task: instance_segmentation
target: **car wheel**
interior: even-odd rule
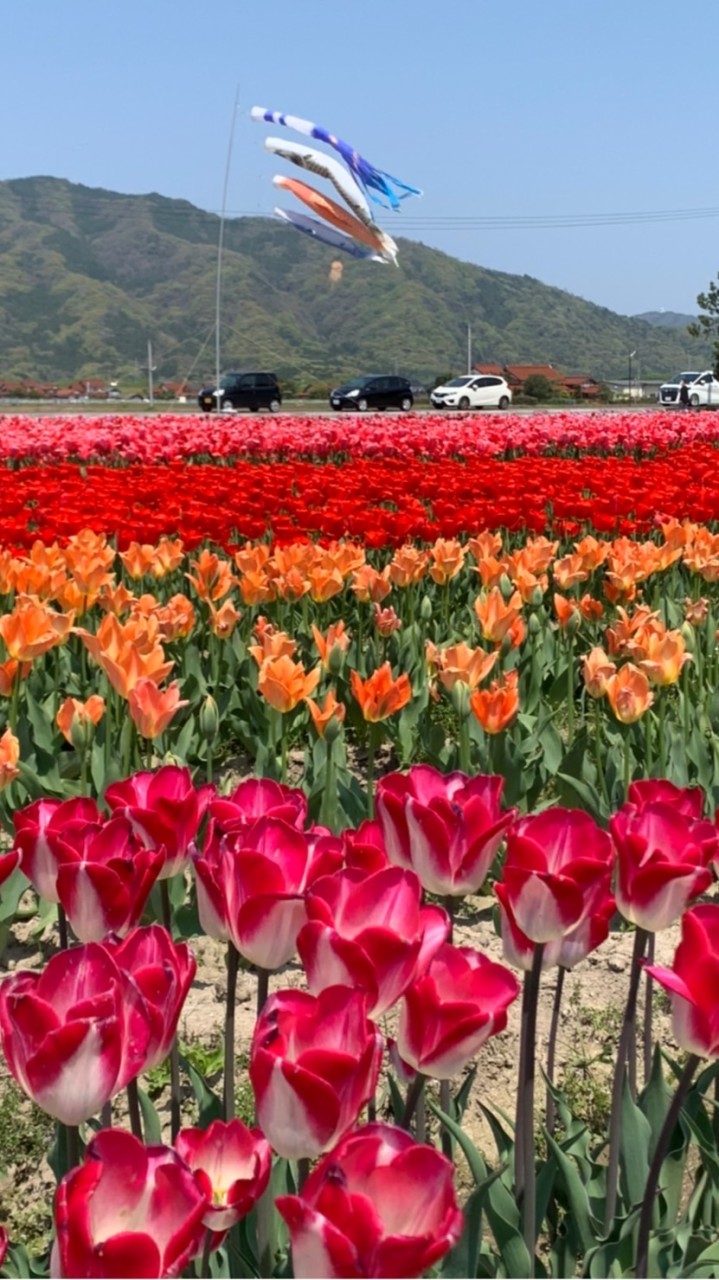
[[[700,400],[699,396],[695,393],[690,398],[690,403],[693,408],[698,408],[700,404]]]
[[[274,399],[269,403],[269,408],[272,413],[276,413],[280,411],[281,405],[280,400]]]
[[[461,410],[465,410],[469,409],[470,405],[470,400],[466,397],[461,397],[458,403],[458,408]]]
[[[230,399],[224,398],[221,403],[222,410],[232,409],[233,407],[232,401]]]
[[[500,410],[506,410],[509,406],[509,400],[507,396],[502,396],[499,401],[499,405],[498,406]]]
[[[366,412],[368,409],[368,401],[363,398],[358,401],[357,407],[360,412]]]
[[[411,410],[413,406],[413,400],[409,397],[404,397],[401,402],[401,411],[407,412]]]

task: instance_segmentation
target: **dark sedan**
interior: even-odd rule
[[[405,378],[394,375],[369,375],[353,379],[331,391],[329,399],[331,408],[335,410],[349,409],[361,412],[396,408],[406,412],[413,408],[414,398],[410,382]]]

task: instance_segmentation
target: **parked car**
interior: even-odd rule
[[[681,383],[685,381],[688,385],[689,403],[692,407],[710,407],[719,408],[719,381],[711,369],[703,372],[691,371],[686,371],[679,374],[670,381],[661,385],[659,389],[658,400],[661,405],[679,405],[679,394]]]
[[[406,378],[394,375],[367,375],[353,379],[332,390],[328,399],[333,410],[352,409],[362,412],[372,409],[378,410],[392,408],[408,411],[412,409],[414,401],[412,386]]]
[[[209,386],[202,389],[198,395],[199,407],[207,413],[218,408],[223,409],[248,409],[253,412],[263,408],[276,412],[281,408],[282,396],[275,374],[267,372],[228,372],[221,376],[219,387]]]
[[[494,375],[465,375],[454,378],[447,384],[436,387],[431,394],[432,407],[464,410],[486,408],[498,408],[503,410],[509,407],[512,399],[512,393],[505,379]]]

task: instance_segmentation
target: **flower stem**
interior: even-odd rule
[[[557,977],[552,1010],[547,1056],[546,1075],[547,1079],[546,1104],[546,1127],[551,1136],[554,1132],[556,1115],[555,1101],[550,1088],[554,1084],[555,1072],[556,1045],[558,1035],[559,1019],[566,969],[559,965],[557,972]]]
[[[213,1251],[212,1245],[213,1233],[208,1227],[205,1232],[200,1271],[201,1280],[209,1280],[211,1275],[210,1264],[210,1258]]]
[[[523,1070],[519,1080],[519,1117],[523,1136],[521,1145],[523,1169],[522,1188],[523,1235],[529,1256],[529,1280],[533,1280],[535,1268],[536,1224],[536,1176],[535,1163],[534,1118],[535,1051],[537,1011],[544,944],[538,943],[534,948],[532,968],[525,976],[522,1009]]]
[[[408,1089],[402,1121],[401,1127],[406,1130],[410,1130],[409,1129],[420,1099],[423,1094],[426,1077],[421,1072],[417,1072]]]
[[[139,1103],[137,1079],[133,1078],[127,1085],[127,1097],[131,1131],[136,1138],[143,1142],[143,1136],[141,1114]]]
[[[227,942],[227,977],[224,1055],[224,1118],[227,1123],[234,1119],[235,1109],[234,1091],[235,1045],[235,1015],[237,979],[239,955],[232,941]]]
[[[180,1106],[179,1054],[177,1041],[177,1037],[175,1034],[169,1054],[170,1066],[171,1098],[171,1132],[173,1144],[179,1132],[181,1123]],[[160,881],[160,882],[160,895],[164,927],[172,939],[172,915],[167,878]]]
[[[567,640],[567,743],[571,748],[574,738],[574,715],[575,711],[574,700],[575,675],[574,668],[574,635],[568,635]]]
[[[58,924],[60,947],[62,951],[68,949],[68,932],[66,915],[64,909],[59,902],[57,907],[58,917]]]
[[[650,1167],[644,1194],[638,1232],[637,1250],[634,1274],[638,1277],[646,1276],[648,1272],[649,1239],[655,1199],[662,1166],[667,1153],[670,1139],[678,1118],[683,1101],[700,1060],[697,1055],[689,1055],[685,1065],[659,1136]]]
[[[651,1074],[653,1054],[653,980],[650,974],[645,973],[645,995],[643,1029],[644,1082],[646,1086]],[[655,948],[655,934],[649,934],[646,957],[649,963],[653,963]]]
[[[605,1221],[605,1232],[609,1232],[616,1212],[619,1166],[622,1101],[625,1076],[627,1068],[627,1056],[635,1026],[637,994],[648,934],[644,929],[636,928],[630,981],[615,1066],[611,1102]]]
[[[320,822],[334,832],[335,820],[335,779],[334,740],[326,741],[326,757],[324,787],[322,799]]]
[[[367,775],[367,815],[370,820],[374,818],[374,788],[375,758],[381,732],[380,725],[373,723],[369,723],[368,736]]]

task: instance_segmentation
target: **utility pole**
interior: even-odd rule
[[[471,326],[469,323],[467,326],[467,373],[472,374],[472,333]]]
[[[153,403],[154,394],[153,387],[153,374],[152,351],[152,343],[149,338],[147,344],[148,366],[148,384],[149,402]]]

